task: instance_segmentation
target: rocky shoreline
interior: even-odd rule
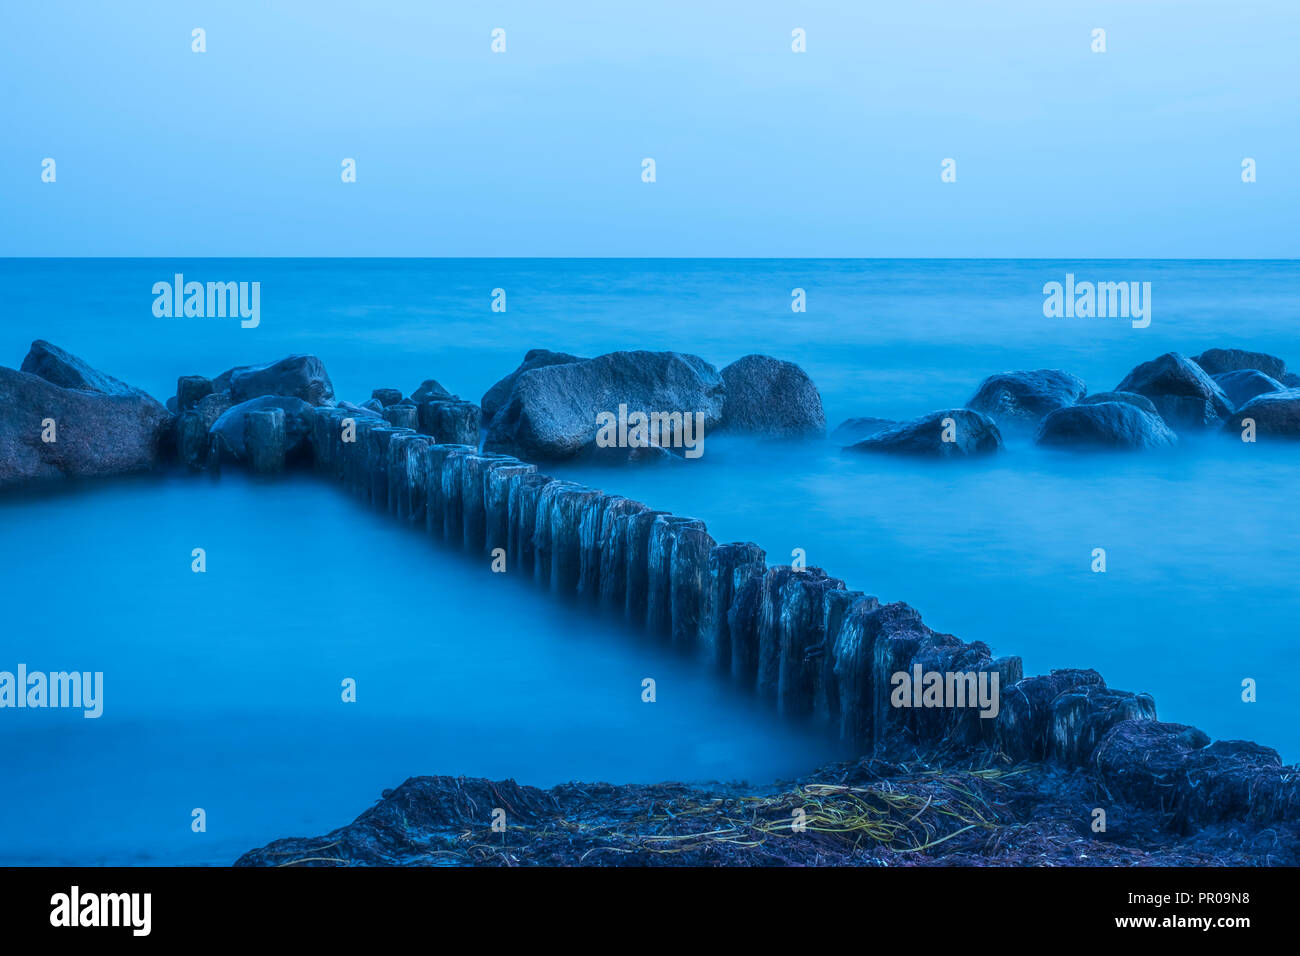
[[[540,473],[538,463],[586,457],[615,464],[682,460],[668,444],[600,446],[594,422],[620,405],[649,412],[699,414],[706,433],[725,430],[788,440],[812,440],[826,434],[820,396],[802,369],[766,356],[748,356],[719,372],[698,356],[627,351],[589,359],[535,351],[476,405],[427,380],[410,396],[382,387],[363,403],[337,402],[322,362],[310,355],[233,369],[213,379],[184,375],[167,406],[39,340],[18,371],[0,368],[0,488],[181,466],[214,472],[234,464],[268,478],[292,467],[310,468],[374,507],[473,557],[497,560],[555,593],[633,622],[745,687],[789,719],[812,722],[870,756],[859,764],[826,769],[787,789],[567,786],[546,791],[481,781],[414,777],[349,826],[322,839],[282,841],[244,856],[242,863],[566,862],[653,862],[665,835],[682,838],[668,862],[879,863],[910,862],[1073,862],[1081,840],[1089,859],[1113,862],[1295,862],[1267,836],[1294,847],[1300,778],[1273,750],[1246,741],[1211,741],[1196,728],[1159,721],[1150,696],[1109,688],[1094,670],[1063,670],[1025,678],[1019,659],[931,630],[906,603],[883,603],[817,567],[771,566],[755,542],[715,542],[703,521]],[[1114,391],[1088,398],[1083,382],[1059,370],[1002,373],[986,380],[967,404],[907,422],[854,418],[835,431],[847,450],[955,458],[1001,451],[1001,429],[1026,431],[1041,445],[1132,450],[1169,446],[1180,432],[1223,431],[1256,440],[1300,438],[1300,383],[1281,360],[1258,353],[1216,349],[1191,359],[1172,352],[1135,368]],[[995,717],[951,700],[900,707],[892,677],[909,673],[967,675],[1001,689]],[[501,853],[458,856],[448,840],[474,839],[498,807],[507,821]],[[687,818],[703,832],[737,837],[693,842],[675,827]],[[828,825],[793,831],[799,808]],[[1096,813],[1124,825],[1095,830]]]

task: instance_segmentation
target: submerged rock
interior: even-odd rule
[[[1040,369],[1029,371],[1010,371],[989,376],[979,386],[965,407],[989,416],[1002,427],[1012,426],[1031,427],[1052,411],[1074,404],[1086,391],[1085,382],[1071,374],[1057,369]]]
[[[1070,406],[1053,412],[1044,419],[1035,438],[1037,445],[1071,448],[1142,449],[1174,446],[1178,438],[1157,416],[1143,411],[1135,405],[1116,402],[1103,402],[1095,404]]]
[[[930,413],[917,419],[892,426],[848,447],[845,451],[860,452],[880,452],[942,458],[974,457],[994,454],[1002,448],[1002,440],[998,428],[991,419],[977,412],[966,409],[947,409]]]
[[[312,355],[292,355],[276,362],[232,369],[214,382],[214,390],[222,390],[216,383],[228,375],[232,401],[238,404],[264,396],[292,396],[314,406],[333,405],[334,393],[331,381],[320,359]]]
[[[1300,438],[1300,387],[1259,395],[1242,406],[1224,423],[1223,430],[1229,433],[1240,433],[1245,427],[1242,421],[1249,419],[1254,420],[1256,435],[1295,439]]]
[[[309,438],[314,424],[313,406],[302,400],[293,397],[272,395],[260,397],[234,405],[228,409],[213,423],[209,434],[221,456],[239,462],[248,462],[248,449],[246,443],[246,417],[252,412],[279,408],[285,415],[285,450],[288,460],[295,461],[305,456],[310,450]]]
[[[1150,399],[1166,422],[1174,428],[1202,429],[1215,426],[1232,413],[1232,406],[1225,394],[1201,367],[1179,353],[1170,352],[1134,368],[1117,387],[1117,391],[1137,392]]]
[[[704,433],[716,428],[722,419],[724,384],[715,369],[701,358],[680,353],[638,351],[613,353],[586,361],[533,368],[518,375],[507,401],[492,420],[484,448],[518,456],[527,460],[559,460],[572,458],[595,445],[598,415],[617,415],[620,405],[625,405],[629,413],[660,414],[702,415]]]
[[[371,398],[377,401],[385,408],[403,402],[403,396],[401,390],[393,388],[378,388],[373,390]]]
[[[838,426],[829,436],[831,440],[843,446],[853,444],[898,424],[895,420],[891,420],[872,417],[857,417],[847,419]]]
[[[58,386],[37,375],[0,367],[0,488],[78,477],[98,477],[148,471],[160,466],[167,443],[171,417],[164,406],[141,391],[128,386],[111,392]],[[105,376],[93,380],[103,387],[111,380]]]
[[[1213,380],[1224,392],[1231,404],[1237,409],[1259,395],[1286,390],[1286,386],[1274,378],[1257,370],[1249,369],[1228,372],[1214,375]]]
[[[825,434],[826,424],[820,395],[812,380],[798,365],[763,355],[750,354],[725,367],[720,374],[725,386],[725,396],[722,427],[732,431],[779,437],[821,436]]]
[[[517,379],[521,374],[532,369],[577,362],[585,362],[587,359],[560,352],[554,352],[544,349],[534,349],[527,352],[522,363],[511,373],[496,383],[483,395],[480,403],[484,420],[489,426],[499,410],[505,405]]]
[[[1234,371],[1257,370],[1275,379],[1280,379],[1286,372],[1285,362],[1280,358],[1263,353],[1236,349],[1216,349],[1207,350],[1191,359],[1207,373],[1212,376]]]

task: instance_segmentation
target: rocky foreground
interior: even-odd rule
[[[208,377],[184,375],[166,406],[50,344],[37,341],[19,371],[0,368],[0,488],[181,466],[214,472],[234,464],[269,478],[291,467],[310,468],[377,510],[477,559],[488,556],[556,594],[645,629],[791,719],[812,722],[872,759],[817,774],[792,788],[568,786],[543,791],[502,783],[417,777],[347,827],[320,839],[285,841],[244,857],[245,863],[568,862],[1292,862],[1300,800],[1300,773],[1267,747],[1244,741],[1212,741],[1196,728],[1160,721],[1150,695],[1109,687],[1095,670],[1065,670],[1025,677],[1019,659],[929,628],[914,608],[854,590],[820,567],[767,566],[765,551],[753,542],[715,542],[703,521],[543,474],[537,462],[592,457],[616,464],[681,458],[669,447],[596,447],[596,421],[620,407],[698,416],[704,431],[724,430],[792,441],[822,439],[826,425],[816,387],[796,365],[751,355],[718,372],[699,356],[625,351],[591,359],[535,351],[475,405],[427,379],[411,394],[384,386],[359,405],[337,400],[321,360],[301,355]],[[1151,448],[1172,444],[1179,431],[1220,431],[1249,440],[1300,439],[1300,388],[1281,360],[1258,353],[1214,349],[1193,359],[1172,352],[1135,368],[1113,392],[1088,396],[1083,382],[1059,369],[1003,373],[986,379],[966,407],[942,410],[909,422],[854,418],[835,431],[848,450],[954,458],[999,452],[1002,428],[1031,430],[1040,444],[1080,448]],[[967,702],[895,700],[892,675],[937,675],[1001,689],[991,720]],[[497,808],[506,830],[491,829]]]
[[[794,784],[762,787],[726,786],[567,784],[546,790],[479,778],[415,777],[390,790],[352,823],[319,837],[279,839],[238,859],[237,866],[973,866],[1300,866],[1300,823],[1264,824],[1247,819],[1179,832],[1166,811],[1118,806],[1087,772],[1032,762],[1015,766],[987,752],[894,756],[829,767]]]

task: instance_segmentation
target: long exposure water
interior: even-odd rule
[[[0,498],[0,668],[104,670],[105,716],[88,721],[78,712],[8,710],[1,717],[0,863],[224,862],[277,836],[326,832],[357,815],[384,790],[415,774],[472,774],[547,786],[564,780],[770,779],[795,775],[841,754],[832,744],[777,721],[685,660],[364,511],[338,490],[306,477],[257,486],[230,472],[220,480],[143,477],[60,494]],[[1299,266],[1289,262],[664,260],[0,260],[0,363],[16,367],[33,339],[45,338],[163,399],[177,378],[309,351],[325,360],[339,397],[359,402],[381,385],[411,391],[427,377],[474,401],[535,346],[591,355],[625,347],[695,352],[719,367],[753,351],[798,361],[820,387],[831,427],[850,415],[900,418],[965,403],[982,377],[1002,369],[1058,367],[1082,376],[1092,392],[1112,389],[1132,366],[1166,351],[1241,346],[1300,361]],[[1300,702],[1284,677],[1300,663],[1294,632],[1300,447],[1185,438],[1172,453],[1119,456],[1043,452],[1014,437],[1001,457],[973,464],[844,457],[832,441],[791,444],[711,437],[701,460],[666,469],[547,469],[705,521],[717,540],[756,540],[778,564],[795,548],[855,589],[915,605],[932,627],[1024,657],[1026,674],[1064,666],[1097,667],[1112,686],[1154,694],[1161,718],[1195,724],[1215,737],[1253,739],[1300,758]],[[153,317],[151,286],[180,272],[189,279],[261,281],[261,326],[242,330],[237,320]],[[1070,273],[1095,280],[1152,282],[1152,321],[1044,318],[1042,285]],[[192,548],[206,548],[209,572],[190,572]],[[342,678],[358,680],[357,703],[340,702]],[[207,810],[208,833],[189,831],[193,808]],[[657,679],[657,703],[641,702],[642,678]],[[806,289],[808,312],[790,312],[793,288]],[[1089,570],[1095,547],[1107,549],[1107,573]],[[1245,677],[1259,682],[1258,702],[1241,701]],[[490,311],[494,288],[507,290],[507,312]]]

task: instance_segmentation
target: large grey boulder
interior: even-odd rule
[[[617,416],[622,404],[628,413],[691,415],[693,424],[701,414],[705,433],[714,429],[722,422],[725,385],[714,367],[697,356],[673,352],[630,351],[610,353],[591,360],[538,367],[520,373],[504,406],[499,409],[490,426],[484,448],[529,460],[559,460],[572,458],[596,446],[597,418],[604,413]]]
[[[1204,429],[1215,426],[1231,413],[1233,406],[1221,389],[1200,366],[1179,353],[1170,352],[1134,368],[1117,387],[1117,391],[1136,392],[1150,399],[1166,422],[1174,428]]]
[[[1256,435],[1300,439],[1300,387],[1259,395],[1245,404],[1229,417],[1223,426],[1225,432],[1240,434],[1244,428],[1243,420],[1250,419],[1254,421]]]
[[[506,403],[516,380],[524,372],[537,368],[588,361],[587,359],[561,352],[555,352],[545,349],[533,349],[526,353],[523,361],[515,370],[493,385],[483,396],[480,403],[484,422],[490,423],[497,413]]]
[[[21,371],[37,376],[56,386],[108,395],[148,396],[145,392],[93,368],[81,359],[44,340],[35,340],[21,365]]]
[[[892,426],[848,447],[844,451],[861,452],[879,452],[941,458],[973,457],[994,454],[1002,448],[1002,439],[997,425],[985,415],[968,409],[947,409],[929,413],[916,419]]]
[[[726,430],[786,438],[825,435],[826,425],[821,398],[814,383],[798,365],[763,355],[750,354],[723,368],[720,374],[725,386],[723,425]]]
[[[1071,374],[1057,369],[1041,369],[1029,371],[1010,371],[989,376],[979,386],[965,407],[989,416],[1001,426],[1032,427],[1052,411],[1075,403],[1086,391],[1085,382]]]
[[[1216,384],[1222,389],[1234,408],[1242,406],[1259,395],[1286,390],[1286,386],[1271,376],[1256,369],[1232,371],[1211,376]]]
[[[0,367],[0,489],[78,477],[96,477],[150,471],[160,464],[167,446],[171,417],[164,406],[130,385],[111,393],[95,389],[61,387],[38,375]],[[106,375],[98,379],[87,376],[85,381],[105,388],[106,382],[117,382]]]
[[[278,409],[284,412],[285,454],[290,461],[298,460],[310,451],[309,441],[314,417],[311,404],[291,396],[263,396],[234,405],[224,412],[212,425],[209,435],[222,458],[245,463],[249,458],[246,442],[247,417],[251,412]]]
[[[1102,402],[1058,409],[1044,419],[1035,438],[1037,445],[1084,449],[1143,449],[1174,446],[1178,438],[1159,417],[1130,404],[1119,402]]]
[[[314,406],[333,405],[334,391],[329,377],[321,360],[313,355],[292,355],[273,363],[233,369],[214,380],[214,391],[220,391],[228,387],[233,401],[238,404],[263,396],[293,396]]]
[[[1216,349],[1208,350],[1192,358],[1207,374],[1214,376],[1232,371],[1257,370],[1275,379],[1280,379],[1286,372],[1285,362],[1280,358],[1264,353],[1235,349]]]

